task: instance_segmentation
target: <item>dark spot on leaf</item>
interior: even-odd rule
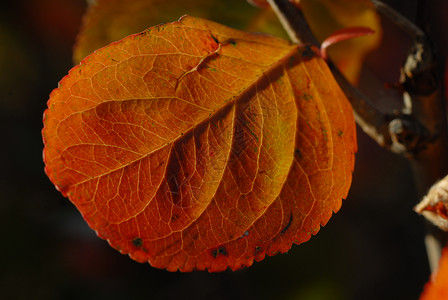
[[[328,138],[327,131],[324,127],[322,130],[323,137],[325,141],[328,141]]]
[[[254,255],[256,255],[261,252],[261,248],[262,247],[256,246],[254,251]]]
[[[308,101],[312,99],[313,98],[312,95],[306,93],[304,94],[303,94],[301,98],[306,101]]]
[[[292,68],[294,65],[295,56],[291,56],[289,59],[289,66],[288,64],[289,68]]]
[[[151,33],[152,28],[148,28],[150,29],[147,29],[143,31],[136,35],[138,36],[138,37],[142,35],[149,34]]]
[[[211,253],[214,258],[216,258],[220,255],[227,256],[228,254],[225,247],[221,246],[213,250],[212,251]]]
[[[301,151],[300,150],[296,148],[294,151],[294,153],[297,157],[298,155],[298,158],[302,158],[303,157]]]
[[[220,43],[218,39],[214,36],[211,34],[211,36],[216,43],[219,44]]]
[[[143,246],[143,240],[140,238],[136,238],[132,240],[132,243],[134,246],[139,248]]]
[[[176,214],[175,214],[171,217],[171,221],[173,221],[178,220],[176,219],[180,216]]]
[[[292,223],[293,219],[293,215],[291,211],[290,216],[288,223],[282,230],[280,234],[284,234],[290,227]]]
[[[232,46],[236,47],[237,43],[236,41],[230,40],[229,42]]]
[[[339,137],[342,137],[344,133],[343,132],[342,130],[338,130],[338,133],[337,133]]]
[[[154,27],[156,28],[158,32],[160,32],[165,30],[166,24],[164,23],[162,23]]]

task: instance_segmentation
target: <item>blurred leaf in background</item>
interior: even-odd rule
[[[276,17],[272,11],[255,8],[243,0],[228,0],[224,1],[214,0],[193,0],[189,1],[181,0],[166,1],[162,0],[136,0],[132,1],[108,0],[99,0],[90,5],[84,18],[82,28],[78,36],[78,40],[74,50],[74,60],[75,64],[79,63],[83,58],[97,49],[131,34],[137,33],[157,24],[176,21],[182,16],[186,14],[211,20],[235,28],[255,32],[262,32],[282,37],[286,37],[285,33]]]
[[[320,43],[331,34],[337,30],[344,28],[359,26],[369,27],[375,31],[375,34],[348,40],[332,45],[328,50],[328,54],[332,60],[339,68],[353,85],[357,83],[365,57],[368,53],[377,47],[381,41],[382,31],[380,20],[374,8],[365,1],[359,0],[301,0],[300,4],[306,18],[312,31]]]

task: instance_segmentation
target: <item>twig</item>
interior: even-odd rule
[[[416,180],[420,198],[425,195],[430,186],[448,172],[448,137],[445,104],[441,92],[441,87],[436,68],[436,63],[431,46],[424,32],[413,23],[387,5],[377,0],[370,0],[380,15],[393,23],[411,38],[412,42],[409,53],[402,68],[400,82],[404,90],[403,99],[405,106],[403,113],[410,118],[404,131],[408,130],[406,138],[404,153],[412,157],[411,163],[415,170]],[[396,138],[404,129],[399,126],[390,126],[392,139]]]
[[[435,68],[435,63],[431,48],[423,32],[411,22],[388,6],[377,0],[371,0],[370,3],[374,5],[380,15],[388,19],[404,31],[413,41],[411,49],[402,70],[400,82],[404,90],[403,99],[404,107],[401,113],[395,114],[386,114],[378,110],[357,88],[353,87],[333,64],[329,62],[330,68],[335,78],[351,103],[354,110],[356,121],[363,130],[367,134],[380,145],[394,152],[404,154],[411,162],[416,180],[419,197],[422,197],[433,183],[444,176],[448,171],[448,135],[446,125],[446,118],[445,107],[438,78]],[[287,0],[267,0],[281,21],[293,42],[317,45],[317,42],[300,10]],[[428,251],[430,256],[435,251]],[[434,255],[430,260],[435,261]]]
[[[413,168],[419,194],[422,198],[432,184],[446,175],[448,171],[448,139],[445,103],[442,96],[440,82],[436,67],[436,63],[432,49],[424,32],[413,23],[390,7],[378,0],[370,0],[380,15],[386,18],[402,30],[411,38],[412,42],[409,53],[402,68],[400,82],[404,90],[403,98],[406,107],[403,112],[413,120],[408,126],[414,126],[407,136],[407,140],[413,143],[412,147],[407,146],[405,153],[412,155],[411,164]],[[398,131],[391,130],[392,138]]]
[[[437,269],[439,261],[441,257],[442,248],[441,244],[435,236],[431,234],[427,234],[425,237],[425,245],[427,253],[430,269],[433,272]]]
[[[329,61],[329,66],[335,78],[351,103],[354,110],[355,120],[362,130],[380,145],[387,148],[392,147],[392,141],[389,134],[388,125],[391,117],[383,113],[376,108],[371,103],[358,89],[352,86],[341,72]],[[292,41],[298,43],[305,43],[319,46],[319,43],[312,33],[303,15],[302,11],[298,9],[288,0],[267,0],[283,25],[289,36]]]
[[[306,20],[303,15],[302,11],[296,8],[290,1],[286,0],[267,0],[271,7],[273,9],[284,28],[290,38],[292,42],[299,44],[310,44],[315,46],[319,46],[319,43],[313,34]]]
[[[417,185],[418,196],[423,197],[432,184],[446,175],[448,171],[448,138],[445,101],[442,95],[442,91],[433,51],[428,41],[422,31],[417,32],[412,26],[406,25],[405,27],[416,33],[410,36],[413,38],[413,43],[405,63],[402,69],[402,73],[400,81],[405,90],[404,97],[408,99],[412,106],[412,113],[427,130],[428,134],[426,147],[415,156],[411,161],[411,165]],[[437,227],[428,223],[427,233],[425,240],[429,262],[432,271],[436,270],[441,254],[442,248],[447,244],[448,238],[448,234]],[[425,20],[417,20],[421,25],[425,26]],[[417,15],[421,17],[425,15],[421,13]]]
[[[351,85],[345,77],[330,61],[329,66],[335,78],[351,103],[354,111],[356,121],[363,131],[381,146],[394,152],[403,154],[409,157],[414,157],[432,144],[442,132],[442,125],[445,119],[444,110],[439,104],[432,105],[441,98],[432,92],[435,91],[440,93],[434,73],[432,52],[423,32],[411,22],[388,6],[378,1],[374,0],[370,2],[377,8],[379,13],[389,19],[411,37],[414,41],[412,50],[403,69],[401,82],[405,90],[404,99],[404,107],[402,113],[384,113],[379,110],[356,88]],[[310,29],[301,11],[288,0],[267,0],[284,26],[288,34],[293,42],[319,45]],[[430,106],[421,103],[431,102]],[[427,189],[434,181],[434,180],[426,186]],[[432,101],[425,101],[433,98],[437,98]],[[424,99],[420,96],[424,93]]]
[[[345,76],[337,69],[333,63],[329,62],[328,64],[332,72],[334,77],[350,102],[353,108],[356,123],[360,126],[362,130],[382,147],[391,148],[393,145],[389,132],[388,126],[391,116],[383,113],[373,106],[366,96],[362,94],[359,90],[349,83]]]
[[[413,23],[390,7],[382,2],[377,0],[369,0],[374,6],[377,12],[378,13],[389,20],[406,33],[410,38],[415,39],[419,37],[423,37],[425,36],[424,32]]]
[[[419,199],[425,195],[432,184],[446,175],[448,171],[448,138],[445,102],[442,95],[440,82],[436,67],[433,51],[423,31],[405,18],[380,1],[372,0],[378,12],[392,21],[406,33],[412,40],[410,51],[402,68],[400,82],[404,89],[403,97],[408,104],[409,115],[416,119],[425,131],[420,140],[421,146],[410,161],[413,171]],[[445,232],[429,223],[425,240],[431,270],[434,271],[441,255],[441,250],[448,240],[448,236]]]

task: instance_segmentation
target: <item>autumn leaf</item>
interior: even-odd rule
[[[423,292],[419,300],[435,300],[448,299],[448,246],[443,249],[442,257],[439,263],[438,271],[433,276],[430,281],[426,284]]]
[[[83,20],[83,24],[74,49],[74,60],[77,65],[85,57],[97,49],[131,34],[141,31],[149,27],[176,19],[185,14],[212,20],[239,29],[269,33],[281,37],[286,35],[275,14],[271,11],[258,9],[250,5],[245,0],[191,0],[187,1],[181,0],[135,0],[131,1],[113,0],[97,0],[90,5]]]
[[[350,185],[356,147],[355,125],[350,105],[332,77],[325,62],[308,47],[302,47],[274,37],[235,30],[213,22],[185,16],[177,22],[156,26],[98,50],[69,72],[51,94],[45,114],[43,131],[45,170],[56,187],[75,204],[92,229],[122,253],[140,262],[147,262],[158,268],[186,271],[198,270],[221,271],[228,267],[235,270],[261,260],[267,255],[288,251],[293,243],[299,244],[307,240],[320,229],[341,206],[341,199],[346,197]]]

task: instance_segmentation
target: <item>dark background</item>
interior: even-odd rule
[[[83,0],[26,0],[22,1],[2,1],[0,13],[0,126],[3,136],[0,149],[0,299],[133,299],[137,298],[156,299],[417,299],[429,275],[427,259],[423,242],[424,232],[423,220],[411,210],[417,202],[412,174],[405,160],[380,148],[358,130],[359,148],[353,185],[348,199],[344,201],[342,208],[319,233],[308,242],[299,246],[294,245],[288,253],[267,258],[244,270],[214,274],[205,272],[185,273],[172,273],[135,262],[114,250],[90,230],[74,206],[57,192],[43,171],[41,130],[43,113],[49,93],[72,66],[72,49],[86,5]],[[390,1],[394,6],[409,5],[407,14],[415,14],[415,6],[410,5],[411,1]]]

